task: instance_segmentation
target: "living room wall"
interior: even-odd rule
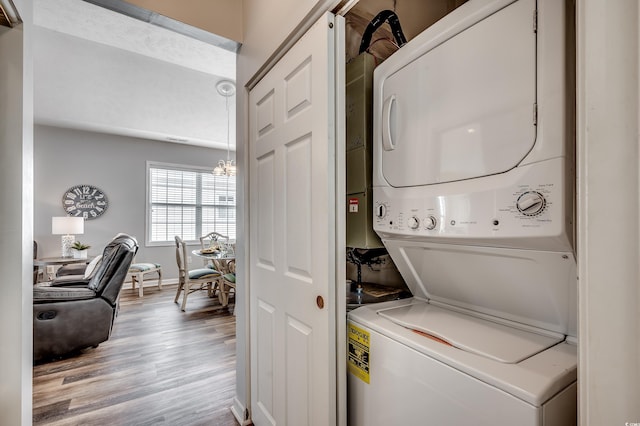
[[[67,189],[80,184],[91,184],[103,190],[108,197],[109,205],[107,211],[96,219],[86,221],[84,235],[75,236],[77,240],[90,245],[89,256],[100,254],[106,243],[117,233],[124,232],[136,237],[140,246],[135,262],[156,262],[163,265],[163,280],[177,279],[177,270],[174,246],[145,247],[146,191],[146,161],[153,161],[192,166],[213,168],[219,159],[226,158],[226,151],[180,144],[115,135],[41,125],[36,125],[34,133],[34,238],[39,246],[39,257],[60,256],[60,235],[51,235],[51,217],[66,215],[62,205],[62,196]]]

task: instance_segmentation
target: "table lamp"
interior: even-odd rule
[[[84,234],[84,218],[80,217],[72,217],[66,216],[64,217],[52,217],[52,234],[57,235],[62,235],[61,240],[62,257],[73,257],[72,247],[75,241],[75,234]]]

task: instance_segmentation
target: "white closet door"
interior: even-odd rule
[[[336,425],[336,284],[336,210],[335,159],[336,154],[335,103],[335,66],[334,43],[336,28],[333,15],[327,13],[302,37],[251,91],[249,99],[250,207],[250,267],[251,401],[253,422],[257,425]]]

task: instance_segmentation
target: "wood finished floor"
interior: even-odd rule
[[[141,425],[163,425],[182,426],[203,425],[238,426],[230,410],[235,392],[235,317],[214,298],[208,298],[205,290],[189,295],[186,312],[181,312],[179,306],[173,303],[176,286],[164,286],[161,291],[155,287],[145,287],[143,298],[138,298],[137,292],[126,288],[122,290],[119,315],[116,320],[111,338],[97,348],[87,349],[73,357],[33,366],[33,425],[108,425],[112,426]]]

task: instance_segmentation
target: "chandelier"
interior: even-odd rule
[[[216,88],[219,94],[224,97],[226,101],[227,123],[227,157],[226,161],[221,159],[218,163],[217,167],[215,167],[212,173],[216,176],[235,176],[237,171],[235,161],[230,159],[230,143],[229,139],[230,123],[229,99],[235,92],[235,85],[232,81],[226,80],[222,80],[216,84]]]

